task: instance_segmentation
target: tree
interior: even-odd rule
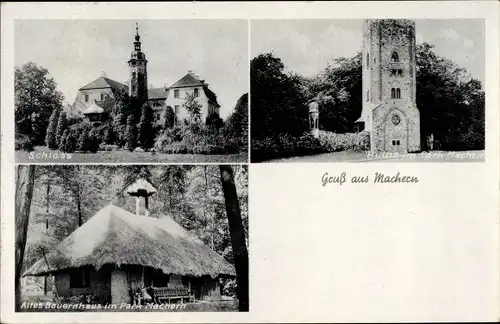
[[[210,128],[218,130],[224,126],[224,122],[217,113],[210,113],[206,118],[206,125]]]
[[[70,135],[69,129],[65,129],[63,133],[59,138],[59,144],[58,149],[63,152],[66,152],[67,142],[67,140]]]
[[[86,152],[90,150],[89,143],[89,130],[85,128],[82,128],[80,134],[79,139],[78,137],[76,148],[77,150],[82,152]]]
[[[275,57],[270,53],[262,54],[252,59],[251,64],[251,87],[252,91],[251,100],[251,104],[252,124],[256,126],[251,128],[252,138],[261,139],[265,137],[275,137],[281,134],[288,134],[294,136],[300,136],[305,132],[309,130],[308,125],[308,109],[306,99],[303,95],[299,79],[284,72],[284,66],[280,59]]]
[[[59,115],[56,131],[56,142],[60,147],[61,137],[63,134],[68,128],[68,123],[65,112],[61,112]]]
[[[63,94],[56,90],[57,85],[53,78],[50,77],[48,70],[31,62],[25,64],[20,68],[15,68],[15,75],[14,80],[15,84],[15,125],[16,137],[22,134],[29,136],[36,145],[44,145],[49,118],[55,109],[62,109]]]
[[[142,109],[142,113],[138,127],[138,140],[139,144],[144,150],[148,150],[153,146],[154,142],[154,126],[153,128],[154,121],[154,117],[152,108],[146,103]]]
[[[201,117],[201,111],[202,107],[200,103],[198,102],[197,98],[194,93],[187,93],[183,104],[182,107],[185,108],[189,115],[191,121],[198,121]]]
[[[234,178],[233,169],[228,165],[219,165],[221,182],[225,200],[227,215],[231,237],[235,265],[237,277],[237,292],[239,303],[239,311],[248,311],[249,307],[248,302],[249,296],[248,273],[249,275],[248,264],[248,253],[246,245],[245,231],[242,223],[241,214]]]
[[[88,148],[91,153],[95,153],[98,151],[100,143],[101,143],[101,137],[99,131],[97,127],[93,127],[90,131],[88,137],[89,144]]]
[[[173,127],[175,125],[176,117],[175,113],[172,107],[170,106],[166,106],[165,111],[165,129],[169,129]]]
[[[126,142],[126,138],[127,120],[130,115],[133,114],[132,103],[129,96],[127,92],[123,90],[118,90],[115,95],[115,104],[113,107],[113,112],[112,114],[113,118],[112,122],[113,132],[115,136],[115,143],[120,147],[124,146]]]
[[[126,135],[126,147],[129,151],[133,151],[136,148],[137,144],[137,128],[135,123],[135,119],[133,115],[129,115],[127,120]]]
[[[57,126],[60,112],[59,109],[54,109],[51,116],[49,120],[49,124],[48,124],[45,142],[48,148],[52,149],[54,150],[58,148],[58,144],[56,138]]]
[[[16,255],[15,264],[15,288],[16,310],[19,310],[21,303],[21,276],[26,245],[28,227],[30,215],[30,211],[33,194],[34,181],[35,177],[35,165],[18,165],[16,175],[15,223],[16,225],[15,251]]]
[[[231,114],[226,123],[226,130],[229,136],[233,136],[239,139],[243,147],[246,148],[248,147],[248,94],[243,94],[238,100],[235,106],[234,112]]]

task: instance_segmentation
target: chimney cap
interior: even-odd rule
[[[139,179],[138,179],[131,185],[127,188],[127,193],[132,196],[141,196],[143,197],[150,196],[158,191],[146,180],[141,178]]]
[[[102,77],[106,77],[106,72],[104,71],[102,71]]]

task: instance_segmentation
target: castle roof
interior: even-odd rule
[[[161,270],[166,274],[174,274],[196,276],[210,275],[213,279],[219,275],[232,276],[236,275],[234,267],[216,252],[204,245],[202,241],[188,232],[170,217],[163,215],[159,218],[135,215],[119,207],[112,205],[108,205],[100,210],[91,218],[62,241],[44,258],[38,259],[22,276],[39,276],[83,266],[92,266],[97,270],[106,264],[125,265],[141,265]]]
[[[127,85],[121,83],[108,78],[103,76],[102,76],[97,79],[79,89],[80,90],[100,89],[111,88],[113,91],[121,89],[128,89]]]
[[[164,87],[160,88],[152,88],[148,89],[148,99],[150,100],[161,99],[165,99],[168,97],[169,93],[169,89],[165,89]]]
[[[208,84],[207,84],[203,81],[197,78],[193,73],[190,72],[187,74],[171,86],[170,85],[170,89],[188,87],[192,87],[199,86],[203,87],[203,90],[210,102],[218,107],[220,107],[220,106],[217,101],[217,97],[215,93],[208,88]]]
[[[95,103],[93,103],[93,104],[82,112],[83,114],[100,113],[104,113],[105,110],[101,107],[99,106]]]

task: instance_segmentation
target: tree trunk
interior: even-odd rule
[[[45,229],[47,233],[48,231],[49,221],[48,221],[50,209],[49,210],[50,198],[50,183],[48,180],[47,184],[46,199],[46,220]],[[46,297],[48,290],[48,277],[46,274],[44,277],[44,294]]]
[[[237,278],[237,294],[239,302],[239,311],[249,311],[249,305],[248,300],[249,298],[249,290],[248,275],[249,271],[248,266],[248,253],[246,245],[245,234],[242,222],[240,208],[233,173],[231,166],[225,165],[220,165],[220,175],[225,202],[227,215],[231,237],[233,253]]]
[[[28,227],[35,175],[35,165],[20,165],[17,167],[16,182],[15,205],[15,228],[16,232],[15,243],[15,251],[16,255],[15,264],[15,296],[16,310],[18,311],[20,308],[22,300],[21,293],[21,275],[26,244]]]

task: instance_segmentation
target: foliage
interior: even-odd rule
[[[129,97],[127,92],[123,90],[118,90],[115,95],[115,104],[113,108],[112,117],[112,125],[113,131],[115,138],[115,143],[121,147],[126,144],[127,135],[127,121],[129,116],[134,114],[133,104]]]
[[[340,134],[324,131],[319,131],[319,140],[320,144],[324,147],[326,151],[330,152],[345,151],[365,151],[369,149],[370,143],[369,132],[355,133],[348,133]]]
[[[53,78],[50,77],[48,70],[29,61],[20,68],[15,68],[14,82],[15,98],[15,129],[16,135],[24,135],[29,136],[34,145],[43,145],[45,141],[47,128],[51,114],[55,110],[62,110],[63,95],[56,89],[57,85]]]
[[[46,145],[51,149],[56,149],[58,148],[58,144],[56,138],[57,126],[60,112],[59,109],[54,109],[49,120],[45,141]]]
[[[291,156],[311,155],[323,153],[327,152],[326,148],[321,145],[320,141],[308,133],[304,133],[301,137],[294,137],[287,134],[283,134],[279,136],[265,138],[256,140],[252,139],[252,150],[251,154],[252,162],[259,162],[272,159],[283,158]]]
[[[68,123],[65,112],[61,112],[59,115],[56,131],[56,142],[59,146],[60,147],[61,146],[60,142],[62,141],[62,137],[64,133],[68,128]]]
[[[154,147],[156,151],[164,153],[173,154],[224,154],[237,153],[240,149],[238,140],[233,138],[227,137],[224,133],[223,129],[213,129],[199,123],[192,123],[185,125],[177,126],[164,132],[157,137],[155,141]]]
[[[218,129],[222,128],[224,125],[224,121],[220,117],[218,114],[214,113],[210,114],[206,117],[205,125],[211,128]]]
[[[90,131],[88,137],[88,148],[91,153],[95,153],[97,152],[102,141],[102,138],[101,133],[99,128],[95,127],[93,127]]]
[[[21,134],[16,134],[15,143],[15,150],[19,150],[32,151],[34,148],[34,144],[31,137],[27,135]]]
[[[135,119],[133,115],[129,115],[127,119],[127,124],[126,131],[125,136],[126,134],[126,149],[130,151],[132,151],[136,148],[137,144],[137,128],[135,123]]]
[[[227,121],[225,131],[227,135],[231,137],[238,138],[240,142],[242,149],[247,150],[248,146],[248,94],[243,94],[238,100],[235,106],[234,112],[230,115]]]
[[[165,129],[169,129],[175,126],[176,116],[174,111],[172,107],[170,106],[166,106],[165,109],[165,126],[164,124]]]
[[[155,136],[153,124],[154,124],[154,117],[152,108],[147,104],[145,104],[142,109],[142,113],[138,127],[138,142],[140,146],[145,150],[149,149],[153,146],[154,142],[154,136]]]
[[[202,106],[201,105],[198,101],[196,96],[194,92],[192,93],[187,93],[185,97],[185,99],[182,105],[183,108],[188,112],[190,120],[193,121],[198,121],[201,117],[201,110]]]
[[[270,53],[256,56],[251,62],[251,87],[252,91],[251,104],[252,123],[257,126],[251,129],[253,139],[262,139],[269,136],[274,136],[278,134],[289,134],[293,136],[299,136],[308,130],[308,108],[306,104],[306,99],[302,94],[303,90],[299,78],[293,75],[286,74],[284,71],[284,66],[280,59],[275,57]]]

